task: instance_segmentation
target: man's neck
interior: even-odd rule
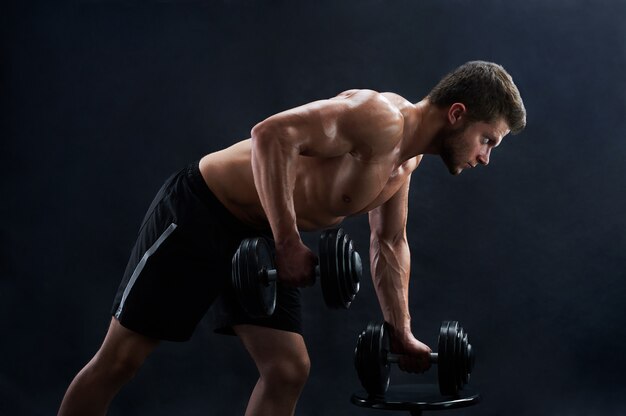
[[[404,142],[401,151],[402,159],[407,160],[418,155],[429,154],[439,154],[440,150],[440,144],[436,139],[439,133],[445,126],[446,116],[445,109],[440,108],[432,104],[426,98],[415,104],[413,113],[405,126],[407,133],[404,138]]]

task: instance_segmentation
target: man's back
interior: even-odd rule
[[[398,95],[386,93],[382,94],[367,90],[350,90],[328,100],[319,101],[281,113],[276,116],[294,124],[285,128],[297,129],[301,125],[299,141],[286,142],[285,146],[299,146],[298,155],[293,167],[295,176],[293,200],[299,230],[309,230],[329,227],[342,221],[345,217],[366,212],[382,204],[396,192],[419,163],[420,156],[402,160],[401,147],[412,129],[405,129],[405,121],[415,107]],[[200,169],[208,185],[224,205],[236,216],[243,221],[263,227],[267,227],[267,219],[255,186],[252,165],[253,139],[247,139],[221,151],[205,156],[200,163]]]

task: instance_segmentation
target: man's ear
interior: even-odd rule
[[[467,111],[465,105],[461,103],[453,103],[449,108],[448,114],[447,115],[449,123],[454,126],[464,122]]]

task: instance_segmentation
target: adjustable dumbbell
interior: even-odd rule
[[[276,283],[278,279],[278,272],[275,267],[273,242],[265,237],[243,239],[232,259],[232,284],[241,305],[250,315],[257,317],[269,316],[273,313],[276,302]],[[316,278],[320,279],[324,299],[327,306],[334,309],[348,308],[358,292],[362,269],[361,259],[350,237],[341,229],[332,229],[322,232],[319,242],[319,262],[315,269]]]
[[[455,396],[468,383],[474,364],[474,352],[468,340],[468,335],[457,321],[445,321],[441,324],[438,340],[438,353],[430,353],[430,362],[438,365],[439,390],[443,396]],[[385,323],[370,323],[363,332],[359,335],[355,352],[355,366],[362,385],[370,395],[384,395],[389,386],[390,378],[390,364],[399,362],[402,356],[390,352],[389,324]]]

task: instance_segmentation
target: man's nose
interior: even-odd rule
[[[489,164],[490,156],[490,149],[489,149],[483,154],[479,154],[477,159],[480,164],[485,165],[485,166]]]

